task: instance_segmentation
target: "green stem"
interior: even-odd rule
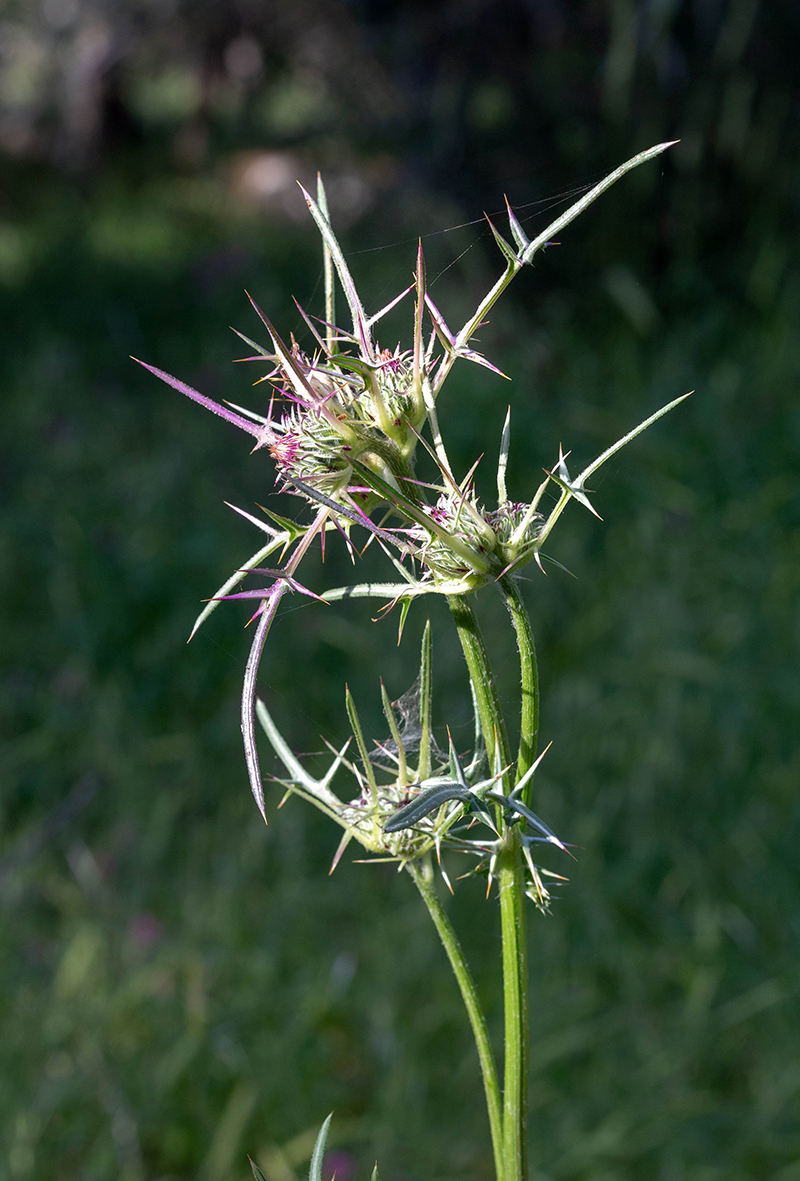
[[[527,1138],[528,1012],[527,999],[527,955],[524,906],[525,872],[522,850],[514,828],[505,833],[496,868],[500,898],[504,1001],[503,1168],[503,1181],[525,1181]],[[464,597],[449,596],[448,601],[458,632],[476,698],[491,770],[510,765],[508,737],[491,667],[478,623],[470,604]]]
[[[517,783],[524,776],[536,758],[539,726],[539,692],[538,669],[534,639],[530,618],[516,582],[509,576],[500,580],[500,587],[510,614],[516,635],[520,660],[521,692],[520,738],[516,772]],[[531,794],[529,784],[527,795]]]
[[[490,774],[494,774],[498,768],[507,768],[511,762],[509,741],[492,671],[480,628],[471,606],[464,596],[448,596],[447,600],[457,629],[475,694],[489,762]]]
[[[494,1056],[490,1042],[486,1020],[479,1001],[474,981],[455,931],[433,889],[429,866],[426,872],[418,863],[410,862],[407,868],[427,907],[452,966],[468,1014],[480,1061],[490,1125],[497,1181],[505,1181],[503,1148],[504,1138],[499,1082]]]
[[[524,1181],[527,1175],[528,1021],[527,990],[527,950],[524,903],[524,869],[522,853],[516,831],[513,827],[507,834],[505,846],[498,859],[497,872],[501,917],[504,999],[504,1042],[505,1046],[503,1103],[504,1159],[506,1181]]]

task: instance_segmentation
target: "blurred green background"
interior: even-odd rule
[[[444,957],[408,879],[346,860],[328,877],[338,832],[295,800],[262,824],[246,788],[236,704],[248,644],[243,607],[223,607],[186,648],[198,604],[257,547],[257,537],[222,501],[249,508],[274,494],[271,464],[234,431],[159,384],[127,359],[131,352],[218,397],[259,405],[228,324],[257,335],[246,287],[286,334],[303,328],[290,297],[321,312],[320,249],[294,180],[327,177],[333,215],[371,309],[407,284],[421,234],[437,304],[457,324],[501,269],[482,217],[509,198],[529,228],[633,153],[668,137],[681,143],[616,186],[515,282],[480,341],[513,383],[468,366],[452,375],[441,408],[462,471],[486,452],[477,480],[488,500],[503,416],[512,403],[511,496],[528,499],[561,441],[581,465],[659,405],[692,388],[696,395],[617,458],[596,482],[601,523],[571,508],[550,547],[573,574],[531,572],[526,591],[537,631],[544,697],[542,735],[555,743],[538,780],[536,810],[579,847],[577,864],[547,861],[572,879],[547,920],[531,910],[531,1162],[536,1181],[799,1181],[800,1171],[798,784],[800,780],[800,371],[798,11],[794,0],[460,0],[446,3],[282,0],[5,0],[0,13],[0,304],[2,308],[0,818],[1,1179],[245,1181],[249,1151],[272,1181],[303,1174],[314,1129],[335,1108],[330,1172],[363,1178],[377,1155],[384,1178],[487,1178],[492,1164],[476,1059]],[[372,610],[292,600],[274,630],[259,687],[300,751],[345,737],[344,682],[349,682],[370,733],[381,738],[378,675],[395,698],[413,681],[425,608],[415,607],[399,650],[395,617],[372,624]],[[471,880],[448,902],[498,1031],[498,912]],[[434,602],[437,724],[470,741],[466,681],[446,613]],[[486,592],[477,605],[493,643],[504,699],[514,703],[515,656],[498,600]],[[350,579],[333,544],[313,584]],[[410,307],[389,321],[381,343],[409,341]]]

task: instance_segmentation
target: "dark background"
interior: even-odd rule
[[[6,0],[0,16],[0,316],[2,321],[0,815],[2,1045],[0,1178],[245,1181],[249,1151],[273,1181],[304,1173],[314,1129],[333,1108],[337,1177],[366,1176],[377,1155],[384,1178],[487,1178],[492,1166],[476,1058],[444,957],[409,881],[389,868],[344,863],[327,877],[338,834],[322,817],[272,791],[266,830],[248,793],[238,733],[237,698],[248,642],[241,606],[223,607],[186,648],[198,606],[259,544],[222,500],[249,508],[274,494],[269,457],[133,365],[131,352],[217,396],[258,407],[229,325],[260,333],[242,290],[248,288],[286,334],[303,327],[289,296],[321,312],[320,248],[294,180],[327,177],[333,215],[370,309],[406,285],[422,234],[434,299],[456,325],[502,269],[481,215],[510,201],[537,232],[578,191],[637,151],[668,138],[681,144],[619,183],[513,284],[480,342],[513,383],[467,365],[452,375],[439,410],[462,471],[485,452],[478,485],[486,498],[506,405],[512,402],[511,496],[528,499],[561,441],[580,466],[659,405],[692,388],[695,396],[614,460],[595,482],[602,523],[571,507],[549,549],[573,574],[531,572],[526,592],[538,637],[544,699],[542,736],[555,742],[537,782],[536,810],[579,847],[577,863],[547,862],[571,878],[550,919],[531,911],[531,1166],[537,1181],[735,1181],[800,1179],[798,786],[800,689],[800,401],[798,11],[794,0],[454,0],[450,3]],[[373,625],[370,607],[327,607],[294,597],[272,635],[259,687],[300,751],[345,737],[344,682],[350,683],[369,733],[381,738],[378,675],[396,697],[412,683],[425,607],[415,607],[399,650],[395,616]],[[468,880],[449,903],[497,1030],[497,902]],[[445,611],[434,602],[437,719],[468,745],[467,685]],[[515,656],[498,602],[486,591],[477,605],[494,645],[503,697],[514,706]],[[333,545],[324,568],[308,566],[316,587],[351,577]],[[409,342],[410,307],[388,321],[381,343]]]

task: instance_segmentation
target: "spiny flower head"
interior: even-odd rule
[[[269,335],[269,348],[238,334],[255,350],[251,360],[268,363],[269,371],[259,380],[268,382],[273,394],[266,414],[216,402],[161,370],[145,364],[157,377],[253,437],[255,450],[268,449],[275,461],[279,482],[302,498],[315,510],[311,523],[301,525],[266,512],[279,528],[241,509],[236,510],[268,535],[268,541],[224,584],[198,617],[193,632],[223,598],[257,599],[257,625],[245,675],[242,702],[242,727],[251,786],[263,815],[263,795],[254,734],[253,711],[256,673],[266,637],[284,592],[294,591],[314,595],[295,578],[298,565],[313,539],[337,528],[348,537],[353,525],[361,525],[384,548],[403,578],[399,583],[367,584],[325,591],[324,599],[360,596],[405,601],[427,593],[467,594],[496,579],[512,576],[533,558],[541,565],[540,549],[571,498],[590,508],[585,481],[612,454],[682,399],[670,403],[605,451],[575,479],[570,478],[563,453],[527,505],[508,500],[505,483],[509,436],[507,418],[498,465],[498,508],[487,511],[477,504],[469,476],[456,479],[438,422],[437,400],[456,360],[468,360],[500,375],[500,371],[472,347],[473,339],[500,295],[524,266],[617,179],[671,145],[661,143],[626,162],[580,198],[533,240],[528,239],[509,205],[508,218],[513,246],[489,223],[505,261],[505,270],[460,330],[453,332],[427,290],[421,244],[413,282],[378,312],[368,317],[330,221],[321,180],[316,200],[302,190],[322,237],[326,280],[325,318],[317,324],[299,309],[317,347],[309,355],[293,339],[288,347],[259,307],[251,301]],[[413,291],[415,297],[410,348],[386,349],[374,341],[373,327]],[[432,505],[414,472],[415,451],[421,440],[436,464],[440,479]],[[350,315],[350,327],[336,327],[334,274],[338,276]],[[272,585],[231,593],[249,573],[268,574]],[[400,522],[391,528],[376,524],[368,515],[379,507]],[[289,554],[280,570],[260,565],[275,549]],[[555,486],[556,501],[547,514],[539,511],[543,493]]]
[[[348,743],[338,752],[324,776],[318,780],[308,773],[286,743],[263,702],[256,703],[259,720],[286,773],[273,781],[315,805],[345,830],[333,860],[331,873],[352,839],[373,855],[369,860],[394,861],[402,866],[436,853],[443,879],[452,890],[440,857],[443,850],[457,851],[476,859],[478,864],[465,875],[484,874],[491,886],[497,859],[508,840],[519,840],[524,853],[526,893],[542,911],[549,909],[550,895],[543,881],[545,877],[564,879],[537,865],[532,859],[532,846],[545,841],[566,852],[566,846],[526,804],[523,795],[546,750],[522,777],[509,798],[498,790],[508,768],[496,767],[494,775],[482,776],[486,757],[477,716],[475,730],[475,752],[465,768],[450,737],[448,755],[442,755],[431,734],[430,623],[423,634],[420,674],[413,689],[397,702],[390,702],[382,684],[382,702],[392,737],[368,752],[354,702],[348,690],[345,701],[360,761],[347,758]],[[340,767],[349,772],[357,787],[357,795],[344,801],[330,786]]]

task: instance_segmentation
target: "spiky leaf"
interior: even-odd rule
[[[318,1135],[311,1158],[309,1173],[309,1181],[322,1181],[322,1166],[328,1133],[333,1113],[331,1113],[326,1119],[323,1124]]]

